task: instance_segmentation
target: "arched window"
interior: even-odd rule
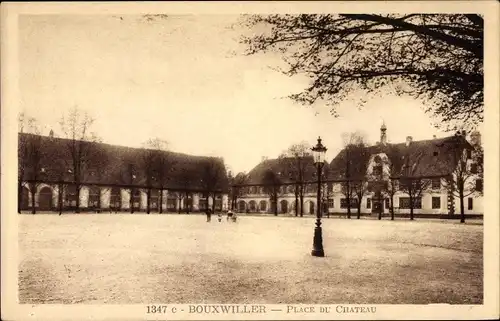
[[[157,210],[159,209],[159,192],[157,189],[153,189],[151,190],[150,199],[150,209]]]
[[[52,207],[52,190],[50,187],[46,186],[40,190],[39,197],[39,209],[42,210],[50,210]]]
[[[260,204],[260,211],[267,211],[267,202],[265,200],[261,200],[259,206]]]
[[[281,213],[288,213],[288,202],[286,200],[282,200],[280,201]]]
[[[257,208],[257,205],[255,201],[253,200],[252,199],[249,203],[249,208],[250,212],[256,212]]]
[[[241,212],[245,212],[246,208],[246,204],[245,201],[242,200],[238,202],[238,211]]]
[[[249,194],[255,194],[255,187],[253,186],[252,185],[249,189]]]
[[[99,197],[100,196],[99,193],[100,188],[96,186],[91,186],[89,189],[89,202],[88,207],[91,208],[97,208],[100,206]]]
[[[170,211],[175,211],[177,208],[177,197],[175,193],[168,193],[167,198],[167,210]],[[200,211],[201,210],[206,209],[206,199],[200,197],[199,204]]]
[[[28,209],[30,205],[29,202],[29,190],[24,186],[22,187],[21,204],[21,209],[24,210]]]
[[[70,207],[76,207],[77,199],[77,190],[75,185],[68,185],[66,189],[66,199],[65,206]]]
[[[112,187],[110,198],[110,208],[115,211],[121,209],[121,202],[122,204],[121,196],[121,192],[119,188],[115,187],[113,189]]]
[[[293,194],[295,191],[295,186],[291,185],[290,184],[287,188],[287,192],[291,194]]]
[[[133,189],[132,192],[132,205],[134,209],[140,209],[140,207],[141,191],[138,189]]]

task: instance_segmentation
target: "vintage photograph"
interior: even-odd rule
[[[19,107],[16,112],[17,148],[18,304],[143,304],[151,312],[163,307],[149,304],[195,304],[189,312],[209,312],[216,303],[259,312],[269,304],[283,305],[283,313],[315,304],[331,305],[333,313],[354,313],[352,305],[406,304],[484,305],[484,219],[492,214],[484,204],[485,157],[484,94],[484,16],[470,13],[369,13],[241,14],[20,14],[17,20],[17,43]]]

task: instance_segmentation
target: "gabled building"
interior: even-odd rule
[[[448,137],[414,141],[409,135],[405,142],[393,144],[387,141],[387,128],[383,124],[380,130],[380,142],[372,146],[352,146],[341,150],[328,165],[323,166],[322,213],[339,214],[350,212],[355,215],[359,209],[363,215],[381,214],[388,215],[392,210],[396,216],[406,216],[412,213],[418,216],[437,216],[460,214],[460,182],[467,178],[463,184],[464,212],[469,215],[482,215],[482,152],[479,133],[473,133],[468,141],[463,133]],[[258,212],[270,212],[269,196],[265,192],[264,171],[271,170],[281,178],[281,183],[278,204],[278,212],[292,214],[295,205],[296,175],[290,172],[293,166],[281,159],[269,159],[258,164],[248,175],[248,185],[241,190],[237,205],[239,211]],[[302,181],[305,185],[304,202],[304,214],[315,214],[317,205],[316,196],[317,176],[312,157],[304,159],[305,169]]]
[[[228,182],[224,161],[220,158],[196,156],[172,152],[128,147],[92,142],[75,141],[86,156],[79,179],[75,179],[73,162],[78,161],[71,152],[72,140],[47,136],[20,133],[18,137],[19,141],[19,182],[20,208],[25,211],[32,208],[33,190],[35,209],[43,211],[55,211],[61,206],[63,210],[74,210],[76,206],[83,211],[146,211],[149,206],[150,212],[161,212],[186,211],[199,211],[214,206],[216,210],[226,209],[228,205]],[[77,188],[81,190],[77,201]]]
[[[271,172],[276,175],[276,180],[279,185],[277,188],[277,212],[282,214],[289,213],[295,213],[296,201],[296,196],[303,195],[303,214],[310,214],[315,213],[316,203],[316,185],[313,183],[317,180],[316,175],[317,171],[312,156],[306,156],[300,159],[300,166],[294,166],[297,161],[295,158],[265,159],[247,174],[245,186],[239,189],[239,195],[236,203],[238,212],[261,213],[273,212],[274,205],[267,192],[270,182],[266,182],[266,173]],[[300,211],[300,199],[297,203]],[[325,169],[328,165],[329,164],[325,164]]]

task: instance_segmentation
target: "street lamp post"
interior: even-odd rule
[[[320,136],[318,137],[317,144],[311,149],[313,153],[314,161],[317,168],[317,177],[318,181],[317,190],[317,207],[316,205],[317,213],[316,226],[314,231],[313,248],[311,255],[318,257],[324,257],[324,251],[322,241],[321,216],[321,175],[322,169],[324,164],[325,156],[327,149],[326,147],[322,145]]]

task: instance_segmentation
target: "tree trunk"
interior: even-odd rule
[[[80,184],[76,184],[76,206],[75,213],[80,213],[80,192],[81,188]]]
[[[461,217],[460,221],[461,223],[465,223],[465,216],[464,201],[463,188],[459,190],[460,204],[460,209]]]
[[[150,204],[151,192],[151,188],[148,188],[147,191],[147,210],[146,208],[147,214],[150,214]]]
[[[31,185],[31,191],[30,189],[31,195],[31,206],[32,208],[31,213],[34,214],[36,213],[35,200],[36,188],[36,184],[34,183],[32,187]]]
[[[277,199],[278,201],[277,194],[276,192],[274,195],[274,204],[275,204],[274,208],[275,216],[278,216],[278,206]]]
[[[350,207],[351,203],[350,201],[351,199],[349,195],[349,193],[348,191],[347,200],[347,218],[350,219],[351,217],[351,205]]]
[[[98,199],[98,209],[100,213],[101,210],[101,203],[102,189],[101,187],[97,187],[99,188]]]
[[[298,189],[296,189],[295,198],[295,215],[297,218],[299,210],[298,208],[298,204],[299,200],[298,201],[299,196],[298,193]]]
[[[160,188],[160,192],[159,207],[159,213],[162,214],[163,208],[163,188]]]
[[[61,184],[59,184],[58,193],[58,203],[59,215],[63,214],[62,213],[62,209],[63,199],[62,201],[63,193],[63,185]]]
[[[299,191],[300,201],[300,217],[303,217],[304,198],[304,187],[302,183]]]
[[[391,195],[390,211],[391,213],[391,220],[394,220],[394,203],[393,205],[394,199],[394,195]]]
[[[130,191],[130,198],[129,202],[130,208],[130,213],[133,214],[134,212],[133,203],[134,191],[132,188]]]

